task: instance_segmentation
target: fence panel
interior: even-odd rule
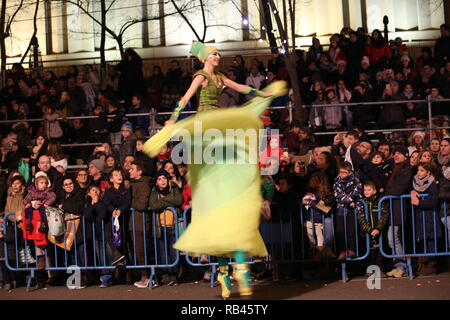
[[[413,278],[413,274],[411,258],[416,257],[434,257],[450,255],[449,246],[449,229],[450,225],[449,220],[450,217],[447,212],[447,201],[443,201],[435,206],[427,208],[411,205],[411,195],[403,195],[399,196],[385,196],[379,200],[379,208],[383,205],[388,206],[390,215],[389,228],[387,232],[388,242],[388,247],[383,242],[383,237],[380,238],[380,252],[385,257],[393,259],[398,269],[406,269],[410,278]],[[420,194],[421,202],[428,198],[428,194]],[[381,216],[381,210],[378,215]]]
[[[23,239],[22,230],[15,218],[15,213],[8,213],[4,219],[14,215],[13,229],[8,232],[6,228],[4,233],[10,241],[4,241],[5,264],[11,271],[31,271],[31,279],[39,267],[36,255],[44,257],[45,265],[40,267],[50,271],[65,271],[71,266],[76,266],[81,270],[100,270],[107,272],[122,267],[126,269],[151,269],[151,280],[155,279],[156,273],[155,268],[175,268],[179,262],[179,252],[171,247],[178,238],[179,231],[176,224],[171,226],[171,221],[178,221],[178,216],[175,209],[167,208],[161,217],[159,213],[137,212],[132,208],[129,216],[122,215],[120,221],[120,243],[113,241],[114,235],[114,218],[107,222],[103,218],[89,219],[83,216],[72,219],[66,223],[66,232],[52,241],[49,236],[46,245],[41,247],[35,245],[34,240]],[[19,258],[23,251],[24,259]],[[150,228],[150,222],[153,222],[153,228]],[[150,241],[154,244],[152,249]],[[21,265],[21,260],[25,261]]]

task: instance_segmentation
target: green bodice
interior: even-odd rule
[[[224,87],[222,76],[220,73],[215,73],[215,74],[220,85],[218,88],[215,83],[207,73],[201,70],[194,74],[194,79],[198,74],[203,76],[209,81],[206,87],[201,86],[197,91],[198,103],[198,107],[197,111],[200,112],[218,109],[219,99]]]

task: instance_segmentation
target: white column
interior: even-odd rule
[[[67,27],[64,25],[64,21],[63,16],[66,12],[63,12],[61,4],[52,2],[51,5],[51,10],[52,18],[51,16],[52,32],[52,48],[54,53],[64,53],[64,29]]]
[[[306,1],[308,2],[300,1],[296,1],[296,33],[301,36],[308,36],[314,34],[316,31],[315,24],[316,26],[315,4],[315,1]],[[319,19],[322,20],[324,19]]]
[[[114,17],[113,23],[109,24],[112,29],[118,34],[120,30],[126,23],[135,19],[142,19],[142,8],[140,0],[129,0],[127,1],[116,1],[112,9],[110,14]],[[124,48],[141,48],[143,44],[142,43],[142,27],[139,22],[130,27],[126,30],[123,36],[123,42]]]
[[[259,1],[250,1],[252,0],[248,1],[249,22],[250,28],[249,27],[250,33],[250,39],[259,39],[261,36],[261,23],[263,23],[263,21],[261,21],[261,14],[261,9]]]
[[[81,9],[74,5],[68,3],[67,8],[68,40],[68,49],[69,53],[79,52],[81,51],[94,52],[94,42],[93,31],[94,33],[93,23],[94,23],[90,17],[83,13]]]
[[[445,22],[444,10],[442,0],[416,0],[418,9],[418,20],[419,30],[429,29],[430,28],[439,28],[441,24]]]
[[[175,14],[167,17],[165,17],[165,21],[166,35],[165,34],[166,42],[166,46],[181,44],[190,44],[194,38],[196,39],[195,35],[183,19],[179,14]],[[176,11],[176,10],[170,1],[165,4],[164,12],[168,13],[169,12],[171,13]],[[192,21],[191,24],[199,31],[199,24]],[[177,6],[180,7],[183,3],[177,3]],[[185,13],[189,20],[191,16]]]
[[[384,28],[383,22],[383,18],[386,14],[389,18],[389,23],[388,27],[390,32],[395,31],[396,24],[394,2],[396,1],[388,0],[366,0],[367,6],[367,18],[368,32],[371,33],[374,29],[378,29],[383,32]]]
[[[207,39],[210,37],[215,40],[216,43],[228,41],[242,41],[243,38],[242,27],[243,16],[240,10],[241,6],[241,0],[231,2],[232,1],[214,0],[212,1],[208,1],[208,5],[207,10],[211,13],[209,20],[211,24],[224,25],[222,26],[214,27],[209,29]],[[255,19],[259,16],[259,11],[250,7],[253,1],[248,1],[249,9],[249,16],[245,18],[249,21],[251,35],[254,31],[252,27],[259,28],[259,18]]]
[[[363,26],[361,11],[361,0],[349,0],[350,21],[350,26],[354,31],[358,28]]]
[[[395,14],[396,28],[404,30],[409,30],[413,28],[418,27],[418,21],[417,2],[409,0],[396,0],[392,2],[394,2]]]
[[[331,0],[315,0],[315,27],[318,36],[339,33],[343,27],[343,10],[341,1]]]
[[[161,45],[160,28],[160,21],[158,20],[150,20],[149,22],[148,20],[149,44],[151,46],[156,46]],[[148,1],[147,9],[147,13],[149,17],[158,17],[159,15],[159,4],[156,2],[152,1]]]

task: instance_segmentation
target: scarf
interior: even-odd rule
[[[159,186],[156,185],[155,188],[157,192],[161,195],[166,196],[170,193],[170,187],[169,182],[168,184],[164,189],[160,189]]]
[[[430,175],[422,179],[419,178],[417,174],[414,178],[413,183],[413,185],[414,189],[420,193],[423,192],[429,188],[430,186],[435,180],[434,176]]]

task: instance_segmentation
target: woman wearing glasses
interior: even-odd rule
[[[80,169],[76,171],[75,180],[76,183],[81,190],[83,194],[85,194],[89,186],[88,179],[88,171],[85,169]]]
[[[66,176],[63,180],[62,189],[58,194],[58,207],[64,211],[64,218],[66,222],[71,221],[74,225],[78,224],[74,221],[81,218],[84,210],[85,194],[81,189],[78,183],[71,177]],[[87,256],[85,251],[90,243],[83,244],[86,237],[86,230],[83,230],[83,224],[81,220],[79,225],[75,232],[73,244],[69,252],[71,259],[71,265],[87,266]],[[70,236],[66,233],[66,241],[69,241]]]
[[[223,162],[216,161],[209,163],[202,161],[188,164],[189,181],[192,191],[192,209],[191,222],[173,247],[194,256],[205,254],[218,257],[219,269],[218,280],[221,284],[223,299],[229,298],[231,291],[230,278],[228,272],[228,258],[235,258],[234,275],[238,282],[240,295],[247,296],[252,294],[246,257],[256,256],[261,257],[267,255],[267,251],[258,229],[262,204],[260,192],[260,175],[258,163],[236,163],[233,152],[232,159],[227,155]],[[281,82],[269,86],[266,92],[258,91],[250,87],[236,83],[217,71],[221,57],[217,48],[194,41],[190,52],[204,63],[204,68],[195,74],[191,86],[180,100],[176,109],[164,128],[145,143],[143,150],[153,158],[180,128],[186,130],[192,135],[200,135],[193,129],[195,121],[201,122],[202,128],[200,134],[204,134],[206,130],[211,129],[224,135],[227,130],[257,130],[263,128],[259,117],[275,98],[286,93],[285,84]],[[229,108],[217,110],[219,98],[225,85],[241,93],[259,96],[241,108]],[[179,113],[192,97],[196,92],[199,100],[198,114],[176,123]],[[258,152],[257,146],[246,141],[238,146],[248,152]],[[230,138],[231,141],[224,141],[223,148],[235,150],[237,142]],[[199,143],[192,138],[193,142],[190,146],[191,150],[207,147],[207,143]]]

